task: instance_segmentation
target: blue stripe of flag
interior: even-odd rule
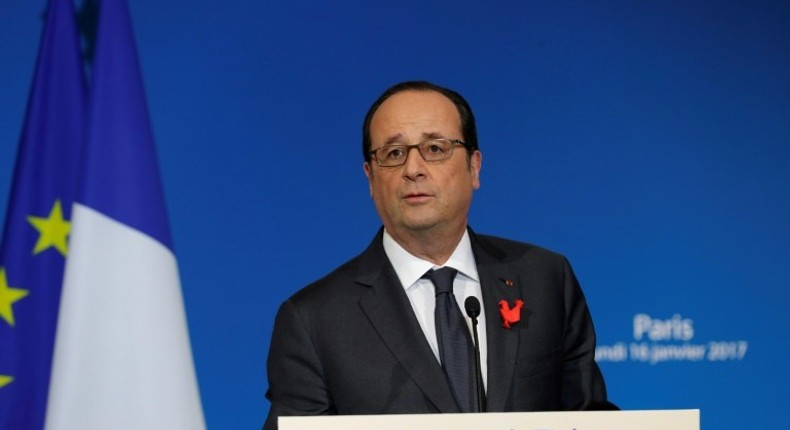
[[[90,109],[86,153],[86,160],[82,191],[78,200],[87,206],[152,237],[172,250],[172,245],[152,132],[128,7],[125,1],[115,0],[106,0],[101,3],[91,87]]]

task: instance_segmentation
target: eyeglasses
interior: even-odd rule
[[[433,139],[416,144],[411,145],[397,144],[386,145],[370,152],[380,167],[395,167],[403,165],[407,161],[410,150],[416,148],[423,159],[427,162],[436,162],[445,160],[451,157],[454,149],[455,145],[467,146],[462,140],[452,139],[438,138],[440,139]]]

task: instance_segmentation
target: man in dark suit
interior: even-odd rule
[[[425,82],[404,82],[388,89],[371,107],[363,124],[364,169],[383,227],[363,253],[283,302],[276,319],[268,361],[270,413],[264,429],[276,429],[279,415],[437,413],[471,411],[529,411],[609,409],[603,378],[594,360],[595,334],[585,299],[568,262],[561,255],[527,244],[476,234],[466,224],[474,190],[478,189],[482,155],[478,148],[474,118],[469,105],[457,92]],[[470,365],[471,323],[458,312],[467,296],[476,296],[482,303],[480,318],[480,374]],[[448,324],[456,314],[466,341],[447,343]],[[438,269],[450,270],[450,293],[439,296]],[[484,395],[473,399],[481,378]],[[450,307],[438,309],[446,296]],[[455,375],[460,365],[463,383]]]

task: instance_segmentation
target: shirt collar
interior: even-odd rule
[[[408,289],[420,279],[430,269],[439,267],[428,261],[417,257],[411,254],[395,241],[385,228],[383,235],[383,246],[386,254],[392,264],[397,275],[404,289]],[[448,266],[458,270],[461,274],[479,283],[477,269],[468,232],[465,230],[461,239],[448,260],[443,267]]]

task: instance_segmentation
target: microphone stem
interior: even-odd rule
[[[475,356],[475,368],[477,385],[477,400],[478,412],[485,412],[486,408],[486,402],[483,385],[479,344],[478,333],[478,321],[476,317],[470,318],[472,319]]]

